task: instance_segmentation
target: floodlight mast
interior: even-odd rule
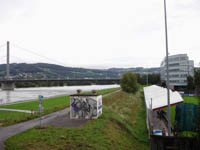
[[[171,134],[171,125],[170,121],[171,123],[170,108],[170,100],[169,85],[169,70],[168,57],[168,53],[169,55],[168,50],[168,39],[167,24],[167,17],[166,4],[166,0],[164,0],[164,9],[165,25],[165,31],[166,47],[166,58],[167,74],[167,83],[166,81],[167,87],[167,92],[168,108],[168,114],[167,112],[168,116],[168,136],[172,135]]]

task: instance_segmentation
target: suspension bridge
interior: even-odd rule
[[[2,90],[14,90],[15,87],[15,83],[24,82],[52,82],[50,81],[57,82],[69,82],[67,83],[74,82],[79,82],[79,83],[83,82],[96,83],[105,82],[106,80],[106,83],[111,84],[115,83],[119,83],[120,79],[118,78],[69,78],[49,79],[51,78],[43,79],[12,79],[12,78],[10,74],[10,43],[8,40],[7,43],[4,45],[1,46],[5,46],[6,44],[6,56],[4,56],[4,58],[6,57],[6,76],[2,79],[0,79],[1,87]],[[41,56],[48,59],[50,59],[45,56]],[[39,55],[37,54],[35,52],[35,55]],[[53,62],[59,62],[57,61],[53,60],[55,61]],[[32,52],[33,53],[34,55],[34,52]]]

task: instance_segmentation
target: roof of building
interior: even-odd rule
[[[155,110],[166,107],[168,106],[167,93],[167,89],[159,86],[153,85],[152,86],[144,87],[144,93],[146,105],[147,108],[150,109]],[[170,105],[174,105],[179,103],[183,103],[183,99],[179,93],[175,91],[174,92],[170,90]]]

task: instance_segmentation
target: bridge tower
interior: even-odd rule
[[[15,84],[14,86],[14,82],[12,82],[10,75],[10,43],[11,42],[7,41],[7,60],[6,71],[6,75],[5,80],[1,85],[2,90],[14,90]]]

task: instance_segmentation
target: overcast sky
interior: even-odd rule
[[[164,13],[163,0],[0,0],[0,46],[9,40],[11,44],[11,62],[25,62],[29,63],[40,62],[54,63],[72,67],[99,68],[122,67],[159,67],[161,62],[165,55]],[[200,0],[167,0],[168,22],[169,46],[169,51],[170,55],[181,53],[187,53],[190,59],[195,60],[195,65],[199,64],[200,60]],[[5,63],[5,46],[0,48],[0,63]],[[48,59],[29,53],[31,51],[51,59]]]

